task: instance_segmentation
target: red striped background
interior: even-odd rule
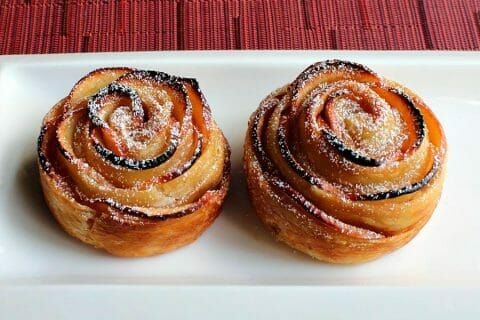
[[[112,51],[219,49],[417,49],[479,50],[480,46],[480,0],[326,0],[322,1],[308,0],[168,0],[161,1],[147,0],[78,0],[0,0],[0,54],[7,54]]]

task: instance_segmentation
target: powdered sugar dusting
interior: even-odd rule
[[[119,106],[113,111],[109,118],[109,123],[112,128],[117,131],[127,147],[133,153],[145,148],[147,142],[150,142],[154,137],[160,139],[163,137],[157,133],[167,126],[170,114],[173,107],[173,103],[168,97],[167,93],[163,90],[157,95],[161,98],[159,99],[149,99],[148,104],[149,109],[147,114],[151,115],[150,119],[145,123],[140,126],[135,126],[135,116],[130,108],[126,106]],[[144,96],[150,96],[148,93]],[[157,145],[160,141],[156,141]]]
[[[343,124],[344,141],[352,147],[359,150],[366,155],[373,158],[380,158],[385,157],[399,149],[407,137],[405,133],[405,126],[399,114],[398,110],[390,108],[383,99],[377,99],[375,108],[379,110],[378,116],[374,117],[361,108],[358,102],[347,99],[339,99],[335,106],[336,111]]]

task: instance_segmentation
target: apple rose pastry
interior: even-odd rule
[[[84,242],[119,256],[145,256],[163,253],[193,242],[212,223],[219,213],[230,183],[230,154],[229,147],[221,131],[212,118],[211,112],[195,80],[175,77],[161,72],[136,70],[125,68],[111,68],[93,71],[78,82],[67,97],[56,104],[45,117],[38,141],[38,155],[41,183],[47,204],[54,216],[68,233]]]
[[[362,65],[344,61],[332,60],[314,64],[301,73],[292,83],[277,90],[264,99],[250,118],[244,152],[244,164],[250,197],[258,216],[279,240],[319,260],[334,263],[356,263],[371,260],[401,247],[414,237],[429,219],[439,199],[445,172],[446,140],[440,124],[426,104],[410,90],[392,81],[382,78]]]

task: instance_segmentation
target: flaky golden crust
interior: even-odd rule
[[[164,253],[186,245],[196,240],[215,219],[219,214],[230,184],[230,152],[227,141],[211,117],[210,110],[194,80],[178,78],[161,73],[140,71],[122,68],[96,70],[78,82],[69,96],[62,100],[45,116],[39,140],[39,164],[40,178],[45,200],[50,210],[62,227],[71,235],[86,243],[118,256],[147,256]],[[124,106],[131,99],[136,99],[136,91],[141,104],[129,107],[135,112],[135,107],[141,107],[146,116],[137,121]],[[118,108],[123,108],[122,113],[113,114]],[[127,128],[128,120],[136,122]],[[113,119],[121,114],[121,121]],[[163,146],[157,142],[163,139]],[[170,147],[173,151],[167,154]]]
[[[360,65],[334,60],[316,64],[306,69],[293,83],[274,92],[264,100],[250,118],[244,146],[244,165],[250,199],[258,216],[278,240],[317,259],[332,263],[357,263],[372,260],[404,245],[414,237],[430,218],[439,200],[445,175],[446,143],[442,128],[428,107],[411,91],[391,81],[380,78],[370,70]],[[378,113],[392,113],[392,124],[381,126],[373,122],[373,133],[354,136],[344,124],[353,121],[352,111],[380,118],[367,104],[368,99],[383,107]],[[393,127],[402,124],[402,132],[408,132],[398,143],[380,151],[369,149],[354,139],[367,139],[378,132],[403,134]],[[405,105],[395,99],[394,94],[401,95]],[[340,113],[334,108],[347,108]],[[307,115],[314,113],[310,120]]]
[[[218,189],[210,191],[200,200],[198,209],[191,213],[175,219],[160,220],[138,217],[126,217],[123,213],[110,208],[106,210],[96,210],[79,203],[59,186],[57,182],[40,167],[40,178],[45,200],[51,212],[63,228],[71,235],[88,244],[117,256],[133,257],[148,256],[164,253],[184,246],[196,240],[213,222],[219,214],[230,183],[230,176],[227,170],[224,175]]]

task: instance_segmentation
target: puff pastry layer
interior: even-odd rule
[[[368,261],[401,247],[413,238],[430,218],[439,199],[445,174],[446,142],[442,127],[428,106],[413,92],[399,84],[381,77],[363,65],[346,61],[330,60],[311,65],[291,83],[277,90],[264,99],[250,118],[244,149],[244,163],[250,198],[259,217],[279,240],[317,259],[334,263],[354,263]]]
[[[38,141],[38,158],[41,182],[46,202],[52,213],[67,232],[86,243],[120,256],[145,256],[163,253],[185,245],[195,240],[212,223],[219,213],[230,183],[230,151],[226,140],[213,119],[208,105],[195,80],[176,77],[160,72],[137,70],[126,68],[108,68],[93,71],[78,82],[67,97],[56,104],[45,117]]]

